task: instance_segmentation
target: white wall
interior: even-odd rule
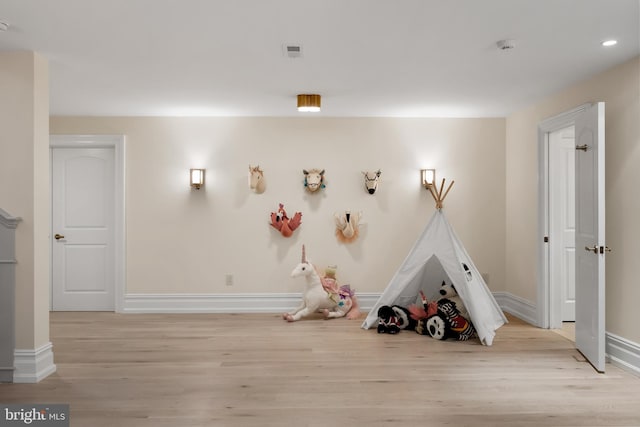
[[[537,222],[537,125],[544,119],[589,102],[605,101],[606,179],[606,242],[614,251],[606,257],[606,331],[640,343],[640,331],[637,326],[640,316],[637,307],[640,296],[636,264],[640,256],[640,200],[637,196],[640,182],[640,84],[640,58],[636,58],[558,93],[507,118],[506,127],[506,291],[536,303]]]
[[[32,52],[1,52],[0,58],[0,127],[2,134],[0,141],[0,206],[12,215],[23,218],[16,231],[16,348],[21,349],[35,349],[49,342],[49,204],[49,108],[48,63],[40,56]]]
[[[320,267],[338,264],[338,280],[349,283],[359,292],[381,292],[434,212],[434,200],[419,184],[419,168],[436,167],[438,177],[457,181],[445,202],[446,212],[480,271],[488,275],[491,290],[504,290],[505,192],[505,119],[255,118],[130,118],[52,117],[51,134],[126,134],[126,161],[127,293],[299,293],[302,283],[289,277],[290,272],[299,261],[301,245],[305,243],[309,258]],[[348,245],[337,242],[332,213],[347,209],[364,212],[360,240]],[[297,211],[303,212],[303,226],[287,240],[268,225],[270,213],[282,202],[290,215]],[[302,168],[326,168],[327,187],[318,194],[307,194],[303,187]],[[248,164],[258,164],[264,169],[268,189],[261,195],[252,193],[247,186]],[[373,197],[365,192],[361,170],[382,169],[381,184]],[[207,168],[206,186],[198,191],[188,188],[188,169],[194,167]],[[225,286],[224,274],[234,274],[235,286]]]

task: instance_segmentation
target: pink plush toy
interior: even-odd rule
[[[302,213],[298,212],[294,214],[293,218],[289,219],[282,203],[280,203],[279,208],[277,212],[272,212],[270,216],[271,220],[271,226],[278,230],[285,237],[290,237],[297,228],[301,225],[301,221]]]

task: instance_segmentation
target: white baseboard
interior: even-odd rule
[[[611,333],[605,331],[605,353],[608,361],[613,364],[621,368],[640,376],[640,345]],[[495,299],[503,310],[533,325],[537,325],[537,316],[536,305],[526,300],[506,292],[496,292],[494,295]]]
[[[611,333],[606,333],[605,348],[605,352],[609,361],[613,364],[640,376],[640,345]]]
[[[302,294],[298,293],[276,294],[270,293],[262,294],[126,294],[122,308],[122,313],[278,313],[290,310],[298,306],[301,300]],[[357,294],[361,310],[369,310],[379,298],[380,294]]]
[[[493,295],[502,310],[515,316],[533,325],[537,325],[537,314],[536,305],[525,299],[507,292],[494,292]]]
[[[56,371],[56,366],[54,363],[51,341],[36,349],[28,350],[15,349],[14,354],[14,361],[15,369],[13,379],[13,383],[37,383]]]

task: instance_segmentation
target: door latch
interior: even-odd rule
[[[600,254],[604,254],[606,252],[610,252],[613,250],[607,246],[600,246],[599,249]]]
[[[590,251],[591,251],[597,254],[598,252],[598,248],[599,250],[598,246],[595,245],[592,247],[585,246],[585,250]]]

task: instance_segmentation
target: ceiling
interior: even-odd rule
[[[54,0],[0,0],[0,20],[9,24],[8,31],[0,31],[0,50],[33,50],[44,56],[50,64],[50,115],[135,116],[301,116],[296,110],[296,93],[321,93],[323,111],[315,115],[334,117],[377,116],[421,117],[503,117],[559,90],[640,54],[640,9],[638,0],[287,0]],[[290,59],[285,53],[285,44],[301,44],[303,56]],[[512,38],[514,49],[498,50],[496,41]],[[619,45],[604,49],[602,40],[616,38]]]

